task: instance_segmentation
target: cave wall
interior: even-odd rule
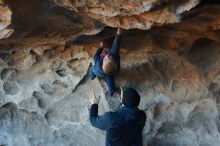
[[[14,31],[11,29],[6,28],[8,27],[8,26],[11,22],[11,17],[12,13],[9,7],[6,6],[5,3],[4,4],[2,0],[0,2],[0,39],[6,38],[10,36],[10,34]]]
[[[103,26],[121,26],[128,29],[124,32],[121,50],[121,72],[116,75],[116,86],[135,87],[142,97],[139,108],[144,110],[148,116],[143,133],[144,146],[219,146],[220,140],[220,37],[220,6],[203,4],[191,10],[198,2],[194,1],[184,1],[179,2],[154,0],[150,1],[129,1],[124,5],[125,1],[74,1],[56,0],[52,1],[22,0],[6,0],[0,2],[1,10],[5,10],[2,14],[0,23],[5,27],[1,30],[9,30],[13,33],[3,36],[0,42],[0,145],[11,146],[53,146],[100,146],[105,144],[105,132],[92,127],[89,122],[89,95],[93,90],[96,96],[100,95],[99,114],[110,110],[114,111],[118,108],[119,102],[116,96],[110,97],[105,83],[97,78],[92,81],[88,79],[88,69],[91,64],[91,58],[102,39],[107,39],[112,42],[116,29]],[[175,20],[169,22],[160,17],[161,21],[146,28],[146,24],[138,25],[144,20],[159,17],[158,13],[164,14],[164,8],[175,16]],[[125,25],[116,21],[118,15],[126,21],[134,23],[129,19],[134,19],[135,25]],[[179,7],[184,8],[178,15],[181,19],[176,19],[177,15],[176,11]],[[134,15],[144,18],[137,20]],[[144,17],[145,13],[149,16]]]
[[[68,9],[76,11],[87,15],[102,22],[108,26],[115,27],[119,26],[126,29],[136,28],[145,30],[151,28],[151,26],[164,24],[171,23],[179,22],[182,13],[189,10],[194,7],[199,3],[199,0],[181,0],[177,1],[169,0],[107,0],[103,1],[99,0],[93,1],[95,0],[84,0],[80,1],[76,0],[72,1],[73,0],[51,0],[51,1]]]

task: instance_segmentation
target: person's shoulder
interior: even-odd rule
[[[123,120],[123,119],[119,112],[117,111],[113,111],[115,112],[109,112],[109,114],[111,118],[111,120],[115,122],[119,122]]]
[[[117,112],[107,111],[109,112],[105,112],[105,116],[106,115],[110,117],[112,117],[117,116]]]
[[[140,117],[146,118],[146,114],[143,110],[139,110],[138,112]]]
[[[110,111],[108,112],[110,116],[118,116],[119,115],[117,111]]]

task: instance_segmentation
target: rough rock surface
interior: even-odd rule
[[[91,58],[95,51],[100,40],[109,39],[110,43],[115,32],[112,28],[106,28],[99,34],[92,36],[80,36],[84,34],[92,34],[101,30],[103,26],[99,22],[42,0],[6,0],[2,6],[12,9],[12,16],[11,26],[14,32],[9,38],[0,40],[0,141],[0,145],[9,146],[103,146],[105,142],[105,132],[92,127],[89,122],[88,111],[90,106],[89,97],[91,91],[100,96],[99,113],[101,114],[110,110],[114,111],[118,108],[119,102],[116,96],[110,97],[107,91],[106,85],[102,80],[96,79],[92,81],[88,79],[87,71],[91,63]],[[140,107],[147,113],[147,119],[143,134],[144,146],[219,146],[220,142],[220,43],[220,6],[207,6],[182,14],[182,22],[161,26],[156,26],[149,30],[129,30],[124,33],[121,52],[121,72],[116,75],[116,86],[135,87],[142,96]],[[126,1],[79,1],[68,1],[61,0],[56,2],[69,8],[83,13],[85,12],[96,17],[100,15],[100,19],[103,23],[110,17],[117,20],[117,15],[121,15],[123,19],[144,13],[154,12],[168,8],[173,15],[177,16],[176,8],[181,5],[183,11],[190,9],[198,1],[182,1],[176,5],[169,0],[165,1],[151,0],[142,5],[141,1],[127,1],[122,10],[116,8],[114,4],[122,4]],[[110,8],[97,14],[97,6],[104,8]],[[90,9],[82,10],[82,4],[90,4]],[[135,5],[137,9],[132,9],[129,5]],[[147,8],[148,4],[156,8]],[[110,26],[115,22],[108,21]],[[139,10],[139,6],[147,7]],[[129,24],[128,28],[136,28]],[[107,13],[112,16],[102,16]],[[130,15],[126,11],[130,11]]]
[[[119,26],[128,29],[135,28],[144,29],[148,29],[155,25],[159,25],[169,23],[179,22],[182,13],[189,10],[194,7],[199,3],[199,0],[182,0],[178,1],[168,0],[85,0],[81,1],[75,0],[50,0],[71,10],[79,12],[90,16],[102,22],[108,26],[115,27]]]
[[[11,21],[11,17],[12,13],[10,9],[10,8],[7,7],[5,3],[1,0],[0,1],[0,39],[6,38],[10,36],[13,31],[12,29],[9,29],[7,28],[9,24],[10,26]]]
[[[96,94],[101,96],[104,100],[104,92],[100,89],[102,88],[98,80],[96,80],[95,87],[86,77],[87,72],[90,62],[88,53],[84,51],[80,51],[80,48],[73,47],[67,50],[68,51],[72,50],[72,55],[65,51],[61,53],[65,47],[55,48],[48,48],[49,49],[43,51],[43,54],[39,55],[33,51],[36,50],[40,50],[43,48],[36,48],[26,51],[29,49],[13,48],[15,52],[6,63],[1,57],[1,86],[3,87],[1,90],[0,103],[2,107],[1,112],[1,133],[0,144],[5,145],[70,145],[78,146],[87,145],[104,145],[104,136],[102,132],[91,127],[88,121],[88,114],[89,102],[88,97],[92,90],[97,91]],[[107,111],[108,107],[104,101],[100,103],[102,112]],[[26,61],[27,56],[31,56],[33,61]],[[80,139],[83,135],[86,139],[82,141]],[[96,141],[96,137],[100,137],[100,141]],[[65,74],[60,74],[61,69]],[[85,80],[82,85],[80,85],[82,80]],[[91,134],[95,137],[90,137]],[[23,54],[20,57],[19,54]]]
[[[103,29],[104,25],[88,17],[84,16],[72,11],[70,11],[61,7],[48,2],[48,0],[5,0],[5,4],[7,7],[1,6],[5,9],[9,11],[2,18],[2,19],[7,18],[7,25],[11,23],[10,28],[14,30],[14,32],[9,38],[4,40],[3,43],[20,44],[26,45],[30,46],[30,44],[35,45],[41,45],[50,44],[63,45],[74,39],[79,36],[84,35],[92,35],[97,33]],[[11,14],[12,11],[12,17],[5,16]],[[10,7],[11,11],[7,8]],[[0,21],[1,22],[1,16]]]

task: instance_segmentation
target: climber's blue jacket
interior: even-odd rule
[[[109,91],[111,96],[112,96],[115,90],[115,86],[114,75],[106,75],[103,70],[102,67],[103,61],[103,57],[101,55],[103,48],[98,48],[93,58],[95,63],[95,65],[91,67],[89,71],[89,75],[90,79],[94,79],[97,76],[104,79],[106,81],[108,88]],[[121,41],[121,35],[116,35],[116,36],[111,49],[112,50],[108,51],[108,55],[113,57],[116,62],[117,62],[118,66],[118,70],[120,70],[120,57],[119,52]]]
[[[91,106],[90,113],[90,120],[91,124],[95,127],[103,130],[106,131],[106,146],[143,146],[142,139],[142,131],[144,127],[146,120],[146,116],[145,112],[136,108],[135,109],[126,107],[127,106],[122,106],[115,112],[107,112],[100,116],[98,116],[98,104],[94,104]]]

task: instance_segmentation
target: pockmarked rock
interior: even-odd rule
[[[110,96],[106,82],[102,79],[97,77],[93,80],[89,80],[88,71],[93,61],[93,57],[102,39],[111,45],[115,32],[114,27],[121,27],[130,30],[125,30],[122,36],[122,42],[120,50],[121,62],[121,71],[115,75],[115,87],[133,87],[140,93],[141,99],[139,108],[145,111],[147,118],[143,132],[143,146],[219,146],[220,140],[220,39],[219,31],[220,27],[220,8],[218,4],[208,6],[204,0],[199,6],[199,0],[183,0],[179,1],[163,0],[95,0],[74,1],[66,0],[0,0],[0,39],[2,34],[1,30],[13,29],[13,33],[8,37],[4,36],[0,41],[0,145],[11,146],[69,146],[105,146],[105,132],[91,126],[89,119],[90,95],[94,92],[95,96],[99,98],[99,115],[109,111],[116,111],[121,105],[117,95]]]

